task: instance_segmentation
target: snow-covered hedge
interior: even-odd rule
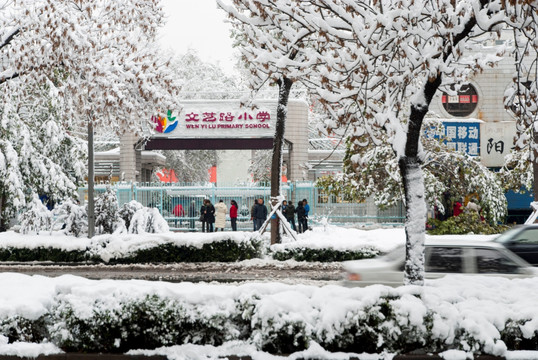
[[[423,288],[410,286],[395,289],[382,286],[351,289],[333,285],[320,288],[312,286],[269,283],[258,284],[228,285],[131,281],[89,280],[72,276],[56,278],[32,277],[15,274],[0,274],[0,281],[6,290],[0,295],[0,340],[4,337],[10,342],[22,341],[39,343],[48,341],[65,351],[108,352],[123,352],[133,349],[148,349],[187,343],[217,346],[230,341],[242,341],[268,352],[286,354],[305,349],[314,342],[328,350],[361,353],[404,353],[419,349],[434,353],[452,349],[501,356],[511,349],[536,349],[538,345],[538,308],[535,304],[538,293],[538,278],[514,280],[484,277],[471,278],[451,277],[432,282]]]
[[[337,262],[370,258],[377,256],[379,254],[379,250],[367,247],[359,250],[337,250],[330,248],[326,248],[318,249],[306,247],[295,247],[293,248],[277,250],[271,253],[272,257],[276,260],[283,261],[293,259],[297,261],[320,262]]]
[[[24,235],[13,232],[0,234],[0,261],[12,261],[21,262],[28,261],[83,262],[88,261],[95,262],[118,263],[158,263],[181,262],[229,262],[238,261],[260,257],[262,250],[262,240],[247,232],[227,233],[205,233],[200,234],[184,233],[149,234],[118,234],[97,236],[91,239],[68,237],[62,234],[48,235]]]

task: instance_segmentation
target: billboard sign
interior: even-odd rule
[[[481,161],[485,166],[492,167],[500,167],[504,165],[505,156],[508,155],[514,146],[514,138],[516,134],[516,127],[515,122],[490,122],[481,124],[481,140],[482,148]]]
[[[441,134],[445,139],[446,146],[450,149],[466,153],[472,156],[480,156],[480,127],[481,121],[479,120],[456,121],[450,120],[442,120],[443,128],[443,133]]]
[[[276,114],[267,106],[261,106],[256,109],[240,107],[238,102],[226,101],[209,101],[204,103],[196,102],[184,102],[182,112],[174,116],[169,110],[167,117],[153,116],[152,120],[156,124],[154,138],[245,138],[274,137]]]

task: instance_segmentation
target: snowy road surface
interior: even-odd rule
[[[340,281],[343,271],[340,263],[311,263],[291,261],[282,262],[263,260],[250,260],[234,263],[185,263],[156,265],[152,264],[118,265],[66,265],[20,264],[0,265],[0,272],[13,272],[31,275],[40,275],[54,277],[66,274],[70,274],[91,279],[124,279],[158,280],[176,282],[186,281],[193,282],[202,282],[219,281],[223,282],[238,281],[275,281],[287,283],[319,284],[323,285],[329,282]]]

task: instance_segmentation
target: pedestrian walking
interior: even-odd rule
[[[306,231],[305,224],[305,219],[306,213],[305,208],[303,205],[303,201],[299,201],[296,209],[298,224],[298,233],[302,233]]]
[[[221,231],[224,231],[226,219],[227,210],[227,206],[225,204],[222,199],[215,205],[215,233],[220,227]]]
[[[254,211],[258,203],[258,199],[254,199],[254,203],[251,208],[250,212],[251,216],[251,221],[253,221],[253,231],[256,231],[256,220],[254,216]]]
[[[237,224],[238,210],[238,206],[235,200],[231,200],[230,212],[230,216],[232,231],[237,231]]]
[[[202,205],[200,209],[200,220],[202,224],[202,232],[206,232],[207,225],[206,214],[206,201],[208,201],[204,199]]]
[[[307,201],[307,199],[303,199],[303,206],[305,210],[305,215],[303,219],[304,223],[303,226],[303,232],[307,230],[308,230],[308,222],[310,207]]]
[[[263,198],[259,198],[257,204],[254,208],[255,230],[255,231],[260,229],[267,218],[268,212],[266,206],[265,207]]]
[[[182,205],[183,204],[178,203],[173,209],[173,211],[172,211],[175,216],[179,218],[180,217],[184,217],[185,215],[184,209]],[[175,226],[177,227],[178,220],[176,218],[175,221]],[[181,226],[182,222],[180,219],[180,224]]]
[[[188,210],[189,222],[189,226],[192,232],[195,228],[196,207],[196,203],[195,200],[192,200]]]
[[[215,208],[212,204],[210,200],[206,200],[206,206],[205,215],[207,226],[207,232],[213,232],[214,230],[215,216]]]
[[[295,231],[297,231],[295,223],[295,214],[296,210],[295,207],[291,201],[290,201],[288,205],[286,207],[284,211],[284,215],[290,224],[292,229]]]

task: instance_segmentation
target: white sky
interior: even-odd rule
[[[225,12],[217,8],[216,0],[161,0],[166,16],[166,26],[162,29],[161,43],[164,49],[173,49],[176,54],[185,54],[189,48],[197,50],[199,56],[204,62],[218,63],[227,74],[233,74],[234,54],[239,51],[232,49],[232,41],[229,36],[230,25],[223,22],[226,18]]]

